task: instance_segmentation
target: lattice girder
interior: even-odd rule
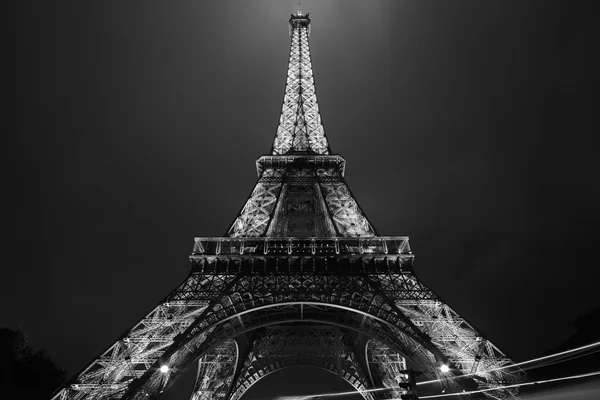
[[[296,236],[325,237],[335,236],[346,237],[372,237],[377,234],[350,191],[342,175],[339,165],[332,168],[319,168],[320,165],[334,162],[329,158],[321,160],[314,156],[281,156],[282,160],[269,160],[269,164],[284,165],[288,167],[275,169],[269,168],[261,169],[261,174],[255,187],[238,216],[227,233],[230,237],[292,237]],[[307,226],[299,229],[294,225]],[[304,168],[296,168],[297,165],[304,165]]]
[[[400,372],[407,369],[406,359],[403,355],[395,351],[389,346],[376,340],[372,339],[366,343],[365,349],[368,372],[374,385],[378,387],[386,387],[391,389],[389,392],[381,393],[381,397],[390,398],[398,398],[406,392],[399,388],[400,384],[408,381],[406,375]]]
[[[308,39],[310,21],[307,15],[300,21],[290,21],[292,25],[290,34],[291,39],[289,60],[285,92],[282,110],[272,149],[272,154],[284,154],[298,152],[307,152],[315,154],[329,154],[329,146],[326,138],[319,111],[314,83]]]
[[[233,381],[239,355],[238,346],[235,340],[230,339],[216,346],[208,352],[198,359],[198,365],[197,376],[190,400],[200,400],[225,399],[228,393],[229,388]]]
[[[431,356],[430,351],[438,349],[451,360],[457,360],[457,368],[465,373],[470,373],[470,365],[456,358],[455,344],[442,340],[432,331],[421,328],[428,318],[424,312],[416,316],[414,307],[431,307],[439,302],[435,299],[425,300],[404,298],[396,304],[403,309],[412,307],[413,312],[406,315],[411,322],[407,323],[390,307],[385,298],[377,295],[379,282],[390,284],[390,274],[383,275],[383,279],[378,279],[377,273],[370,276],[337,276],[327,275],[317,276],[313,274],[305,276],[291,274],[252,276],[237,281],[230,289],[230,294],[223,296],[221,300],[207,316],[207,322],[200,322],[189,330],[190,335],[200,334],[204,329],[222,326],[229,336],[215,336],[215,343],[225,338],[234,336],[246,331],[257,324],[271,324],[281,322],[282,315],[295,315],[299,319],[306,318],[320,306],[323,313],[319,321],[335,321],[339,313],[347,311],[351,314],[359,314],[363,328],[377,326],[378,333],[369,330],[368,334],[378,338],[385,329],[396,339],[390,340],[399,352],[417,360],[423,370],[436,371],[440,361]],[[461,332],[462,343],[471,343],[471,339],[478,340],[471,330]],[[432,332],[432,344],[420,342],[418,337],[425,332]],[[398,288],[406,281],[416,280],[413,274],[404,274],[410,277],[405,279],[397,279],[395,284]],[[510,374],[502,374],[504,381],[513,381],[518,378]],[[485,356],[483,365],[495,365],[489,357]],[[368,281],[372,290],[364,291]],[[506,356],[495,359],[505,363]],[[463,349],[463,358],[470,354]],[[350,328],[361,330],[355,325]],[[415,330],[411,325],[420,326]],[[343,326],[349,326],[346,320]],[[457,322],[453,319],[454,328]],[[453,328],[456,336],[457,329]]]
[[[332,169],[319,169],[317,172],[327,205],[330,211],[333,220],[341,236],[348,237],[364,237],[375,236],[375,231],[362,211],[350,191],[347,185],[339,172]]]
[[[348,307],[360,312],[380,319],[405,332],[414,339],[424,345],[426,338],[415,328],[407,317],[397,311],[393,305],[388,303],[385,298],[373,291],[365,291],[365,287],[370,287],[372,283],[369,276],[363,275],[340,275],[316,276],[312,274],[301,275],[297,274],[272,274],[268,276],[249,275],[236,281],[227,294],[221,297],[219,303],[215,304],[212,309],[207,312],[203,321],[197,321],[188,334],[193,335],[212,325],[214,321],[224,320],[239,313],[247,313],[256,308],[291,302],[302,302],[306,304],[323,304],[329,306]]]
[[[429,337],[416,327],[406,316],[399,314],[396,307],[378,293],[376,286],[367,276],[338,276],[324,275],[316,278],[314,274],[303,278],[295,275],[246,276],[232,284],[225,295],[204,314],[203,319],[195,322],[180,339],[176,347],[164,354],[171,365],[176,357],[187,362],[220,341],[233,337],[263,324],[280,323],[284,317],[290,319],[295,315],[296,319],[313,318],[322,322],[333,321],[342,317],[342,325],[365,333],[391,344],[400,352],[411,358],[418,358],[424,370],[436,371],[439,363],[447,361],[444,355],[445,348],[439,348],[429,341]],[[209,330],[215,334],[192,350],[178,354],[188,341]],[[344,312],[349,314],[343,318]]]
[[[185,332],[223,291],[226,285],[233,277],[226,275],[207,275],[191,274],[168,298],[164,300],[91,363],[73,379],[53,398],[84,399],[104,399],[122,395],[132,381],[143,376],[149,369],[156,368],[156,363],[168,348],[173,344],[175,337]],[[202,342],[211,331],[207,330],[193,340]],[[168,376],[166,373],[156,385],[160,386]],[[189,293],[195,294],[193,300]]]
[[[353,349],[344,338],[343,330],[337,327],[324,325],[314,326],[301,324],[268,326],[254,343],[252,349],[242,368],[242,372],[232,391],[231,400],[237,400],[256,382],[269,374],[278,370],[300,365],[318,367],[332,372],[343,378],[357,390],[362,392],[369,387],[364,372],[360,369],[353,353]],[[374,400],[372,394],[366,392],[363,396],[367,400]]]
[[[228,234],[233,237],[243,236],[252,237],[262,236],[266,232],[282,186],[282,178],[284,171],[280,169],[278,170],[270,169],[263,172],[253,191],[236,219],[230,228]]]
[[[400,340],[401,333],[388,335],[384,332],[385,328],[380,323],[357,318],[356,314],[348,311],[332,313],[327,307],[308,306],[300,304],[289,304],[258,311],[248,315],[243,320],[235,319],[225,322],[206,340],[202,343],[192,342],[180,348],[177,355],[168,360],[169,365],[173,366],[171,375],[179,374],[192,362],[211,348],[221,342],[265,326],[301,322],[331,325],[348,328],[393,344],[393,346],[403,352],[409,352]],[[147,393],[158,395],[160,387],[161,373],[157,370],[149,372],[141,387],[137,387],[124,398],[144,399]],[[433,361],[427,368],[431,369],[434,365]],[[171,378],[170,383],[175,380]]]
[[[415,324],[431,338],[433,343],[442,350],[449,359],[464,372],[477,374],[479,378],[483,378],[486,383],[479,382],[480,388],[488,388],[523,381],[524,375],[520,368],[497,370],[497,369],[514,363],[489,341],[483,337],[469,324],[447,305],[438,300],[407,303],[401,299],[395,303]]]
[[[479,371],[497,366],[510,364],[510,360],[486,341],[482,347],[477,333],[419,281],[410,268],[411,255],[366,253],[361,256],[299,257],[285,251],[284,255],[270,256],[195,255],[191,257],[194,272],[162,303],[82,373],[68,389],[68,398],[80,399],[120,396],[127,389],[126,398],[143,398],[146,393],[160,393],[170,376],[178,376],[187,365],[220,343],[261,326],[277,324],[283,321],[312,320],[346,327],[376,339],[409,358],[424,371],[437,371],[440,362],[453,361],[462,373],[469,373],[477,359]],[[482,374],[487,381],[486,385],[494,387],[495,382],[513,382],[519,375],[505,372]],[[163,362],[171,368],[166,375],[157,370]],[[345,262],[348,269],[346,273],[338,267]],[[335,263],[335,272],[326,268]],[[301,268],[294,268],[294,262],[299,263]],[[363,244],[364,249],[372,249],[369,245]]]

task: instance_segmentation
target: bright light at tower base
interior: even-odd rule
[[[169,371],[169,367],[166,365],[162,365],[160,368],[160,372],[165,373],[167,373]]]
[[[450,369],[447,365],[443,364],[440,368],[441,372],[444,373],[448,373]]]

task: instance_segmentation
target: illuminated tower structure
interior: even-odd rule
[[[344,180],[345,159],[331,152],[319,112],[309,50],[310,18],[300,10],[289,19],[291,44],[283,108],[270,154],[261,156],[256,163],[258,182],[224,237],[195,238],[189,276],[154,308],[55,394],[53,399],[156,399],[189,366],[198,365],[198,373],[191,399],[238,400],[250,386],[271,372],[295,365],[315,366],[338,374],[358,390],[389,387],[386,391],[363,393],[364,399],[399,398],[408,377],[402,371],[412,367],[441,382],[449,391],[494,388],[486,393],[495,398],[512,397],[516,392],[497,388],[521,380],[522,373],[510,359],[431,291],[415,275],[408,237],[379,236],[361,209]],[[443,365],[450,367],[448,372],[442,372]]]

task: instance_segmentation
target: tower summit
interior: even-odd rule
[[[270,155],[261,157],[257,160],[258,182],[239,214],[227,232],[229,237],[366,237],[375,236],[376,232],[350,191],[344,179],[345,160],[340,156],[331,154],[319,111],[312,69],[309,44],[310,20],[308,13],[302,13],[299,7],[297,14],[292,14],[289,20],[291,42],[285,92],[280,118]]]
[[[416,368],[432,379],[438,379],[449,393],[482,388],[492,398],[515,398],[516,389],[503,387],[522,379],[522,372],[512,361],[417,278],[412,266],[413,257],[407,237],[379,237],[348,188],[344,178],[345,159],[331,153],[318,109],[308,41],[310,26],[309,15],[299,10],[289,18],[291,45],[282,112],[271,151],[256,161],[258,181],[224,236],[197,238],[190,258],[191,270],[185,280],[55,394],[53,400],[156,399],[189,367],[197,365],[198,373],[191,400],[238,400],[254,383],[271,373],[290,366],[303,365],[319,367],[341,376],[368,400],[413,396],[415,374],[407,373],[407,367]],[[387,388],[377,392],[364,392],[374,388]]]
[[[325,134],[318,108],[313,76],[308,38],[310,33],[310,22],[309,13],[303,14],[299,8],[297,14],[292,14],[289,20],[291,41],[287,80],[281,116],[272,149],[272,154],[329,154],[330,150]]]

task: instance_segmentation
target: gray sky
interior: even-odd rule
[[[302,1],[312,20],[311,49],[318,101],[331,148],[347,159],[346,181],[380,235],[410,235],[418,277],[516,361],[536,356],[558,345],[573,332],[569,325],[579,314],[599,305],[595,276],[599,213],[597,123],[592,118],[592,73],[600,69],[591,62],[593,20],[581,2],[475,1],[386,1]],[[277,1],[86,2],[64,1],[19,5],[16,22],[17,40],[15,92],[16,130],[4,147],[9,164],[6,216],[9,239],[0,295],[2,324],[25,330],[34,346],[42,347],[71,374],[80,369],[185,278],[194,236],[222,236],[257,180],[254,161],[270,149],[282,104],[289,47],[287,20],[297,3]]]

